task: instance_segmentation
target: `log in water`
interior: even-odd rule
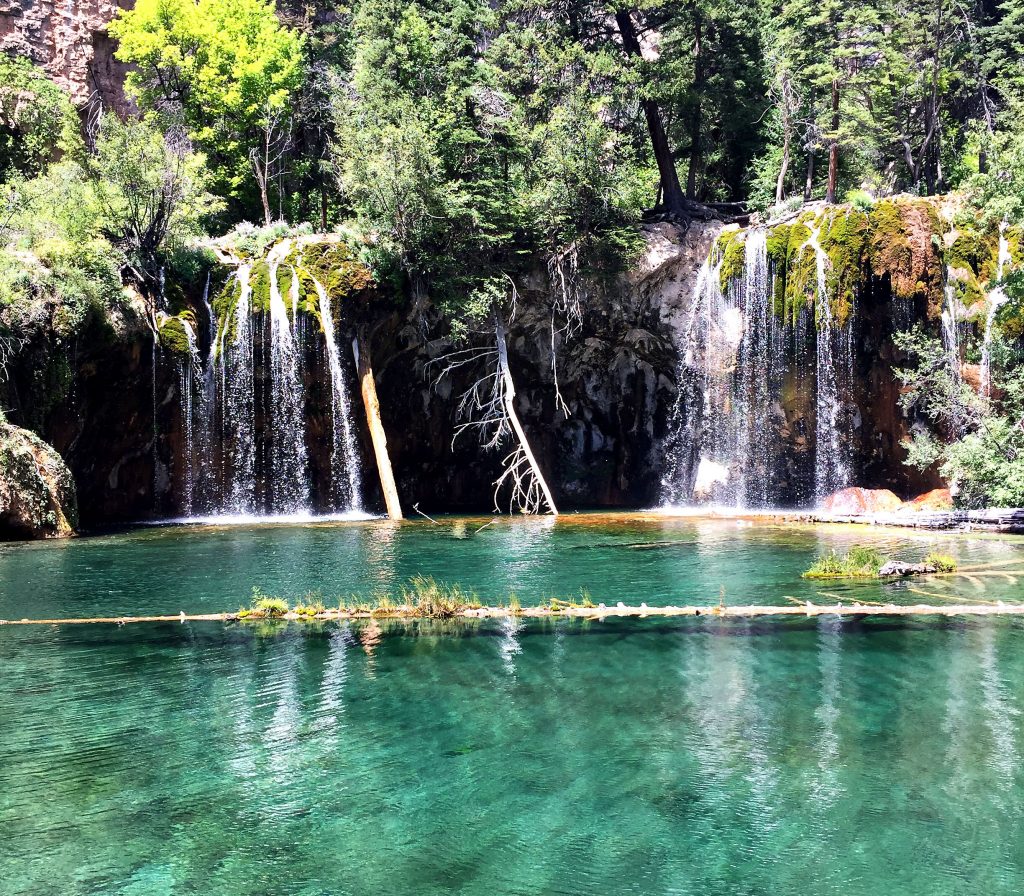
[[[449,617],[433,617],[402,607],[387,611],[348,610],[334,609],[311,615],[288,612],[280,616],[243,616],[236,612],[229,613],[47,619],[0,620],[0,625],[47,625],[124,624],[169,622],[302,621],[345,621],[371,619],[455,618],[476,619],[517,617],[526,618],[581,618],[592,620],[615,617],[638,617],[642,618],[691,616],[699,617],[742,618],[794,616],[812,617],[833,615],[842,617],[891,616],[1007,616],[1024,615],[1024,604],[991,603],[957,604],[946,606],[929,605],[865,604],[855,602],[848,604],[821,604],[807,603],[784,606],[759,605],[739,606],[676,606],[656,607],[619,605],[590,607],[574,606],[557,608],[541,607],[514,609],[500,606],[461,609]]]

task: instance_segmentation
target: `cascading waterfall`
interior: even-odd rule
[[[222,459],[223,500],[217,509],[236,514],[253,514],[256,510],[256,472],[254,346],[251,307],[251,264],[239,263],[235,277],[240,292],[235,307],[233,339],[228,340],[228,325],[224,326],[217,355],[217,369],[220,391],[214,404],[220,404]]]
[[[954,282],[949,266],[946,270],[946,280],[944,290],[944,304],[941,314],[942,335],[943,345],[947,355],[951,376],[958,383],[962,378],[959,326]]]
[[[663,494],[667,503],[679,504],[696,497],[739,507],[767,505],[771,499],[770,476],[773,455],[766,435],[772,413],[772,394],[781,386],[778,358],[782,341],[782,326],[774,311],[765,229],[757,228],[745,234],[745,272],[723,291],[721,285],[722,259],[707,258],[698,273],[691,311],[680,352],[677,401],[673,413],[673,435],[668,473],[663,481]]]
[[[844,355],[847,345],[835,324],[827,284],[828,257],[819,242],[819,229],[812,227],[810,236],[804,248],[814,250],[816,262],[816,300],[815,304],[817,329],[816,350],[815,477],[815,497],[819,502],[831,493],[848,485],[850,476],[849,470],[843,456],[839,426],[841,411],[839,392],[839,369],[836,354]],[[849,369],[849,363],[841,365],[844,371]]]
[[[183,319],[182,324],[188,345],[188,358],[183,360],[180,366],[180,388],[183,437],[184,472],[183,508],[187,514],[193,513],[196,471],[203,468],[196,463],[196,444],[195,431],[196,405],[195,401],[197,389],[201,388],[204,377],[198,342],[194,329],[188,320]],[[200,420],[206,416],[199,414]]]
[[[696,499],[739,508],[767,507],[785,501],[818,500],[849,483],[850,473],[840,436],[845,420],[841,396],[853,382],[853,315],[841,324],[835,320],[828,294],[828,259],[814,230],[804,249],[815,254],[816,272],[815,299],[791,318],[777,308],[772,261],[768,258],[767,229],[756,226],[743,233],[744,273],[731,279],[723,291],[721,280],[722,259],[714,248],[698,273],[690,311],[679,352],[678,391],[670,425],[667,472],[661,485],[664,504],[679,505]],[[783,407],[784,383],[810,382],[814,378],[814,465],[803,474],[796,469],[787,488],[780,481],[780,469],[798,466],[777,433],[786,422]]]
[[[204,356],[197,330],[190,318],[179,315],[189,351],[181,356],[179,378],[181,405],[181,507],[185,514],[251,516],[259,514],[302,515],[313,512],[313,474],[307,440],[307,385],[321,383],[331,391],[331,442],[329,494],[320,489],[319,507],[329,512],[361,512],[361,484],[356,436],[348,393],[349,386],[337,338],[337,325],[326,288],[307,270],[300,276],[301,262],[288,262],[295,244],[287,240],[275,245],[265,258],[267,310],[254,306],[254,264],[223,252],[222,259],[235,268],[225,293],[233,298],[233,308],[219,326],[206,289],[201,303],[209,325],[206,336],[210,350]],[[313,283],[324,336],[324,370],[305,369],[306,347],[312,349],[309,306],[302,303],[303,276]],[[281,283],[289,284],[282,295]]]
[[[1006,266],[1012,261],[1006,234],[1007,221],[1000,223],[997,263],[996,285],[987,297],[988,308],[983,336],[980,371],[981,394],[986,398],[991,397],[991,349],[995,320],[1000,308],[1009,299],[1001,283],[1004,276]]]
[[[774,312],[767,248],[767,231],[759,227],[748,233],[745,242],[745,274],[743,283],[745,306],[745,324],[737,372],[740,379],[736,413],[738,420],[737,456],[743,458],[735,499],[739,506],[765,506],[770,503],[771,453],[767,436],[771,421],[773,387],[779,387],[780,371],[778,362],[783,346],[783,332]]]

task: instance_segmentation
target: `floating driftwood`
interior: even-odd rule
[[[819,604],[795,601],[789,605],[707,606],[674,606],[658,607],[618,605],[589,607],[573,606],[554,608],[544,606],[531,608],[487,607],[462,609],[445,618],[481,619],[514,617],[527,618],[579,618],[591,620],[619,617],[653,618],[664,617],[712,617],[740,619],[770,617],[799,617],[836,616],[840,617],[899,616],[1024,616],[1024,603],[978,602],[944,605],[918,604],[906,605],[853,602],[848,604]],[[0,625],[63,625],[189,622],[279,621],[350,621],[354,620],[435,618],[414,612],[412,608],[399,607],[387,612],[356,610],[329,609],[313,615],[288,612],[278,617],[246,619],[236,612],[230,613],[45,619],[0,620]]]

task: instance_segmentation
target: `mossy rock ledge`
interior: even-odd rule
[[[55,449],[30,431],[9,424],[0,415],[0,539],[33,539],[72,536],[78,525],[78,511],[75,484],[70,470]]]

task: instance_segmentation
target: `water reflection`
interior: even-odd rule
[[[1007,895],[1024,889],[1024,864],[1018,828],[1024,793],[1019,751],[1024,673],[1024,626],[1012,621],[839,623],[825,620],[762,625],[706,619],[610,621],[593,625],[505,620],[475,624],[383,621],[341,626],[141,626],[132,631],[3,631],[0,644],[7,697],[0,706],[0,877],[11,894],[131,892],[134,886],[245,896],[273,893],[457,892],[471,896],[537,893],[845,893],[948,893],[951,879],[965,892]]]

